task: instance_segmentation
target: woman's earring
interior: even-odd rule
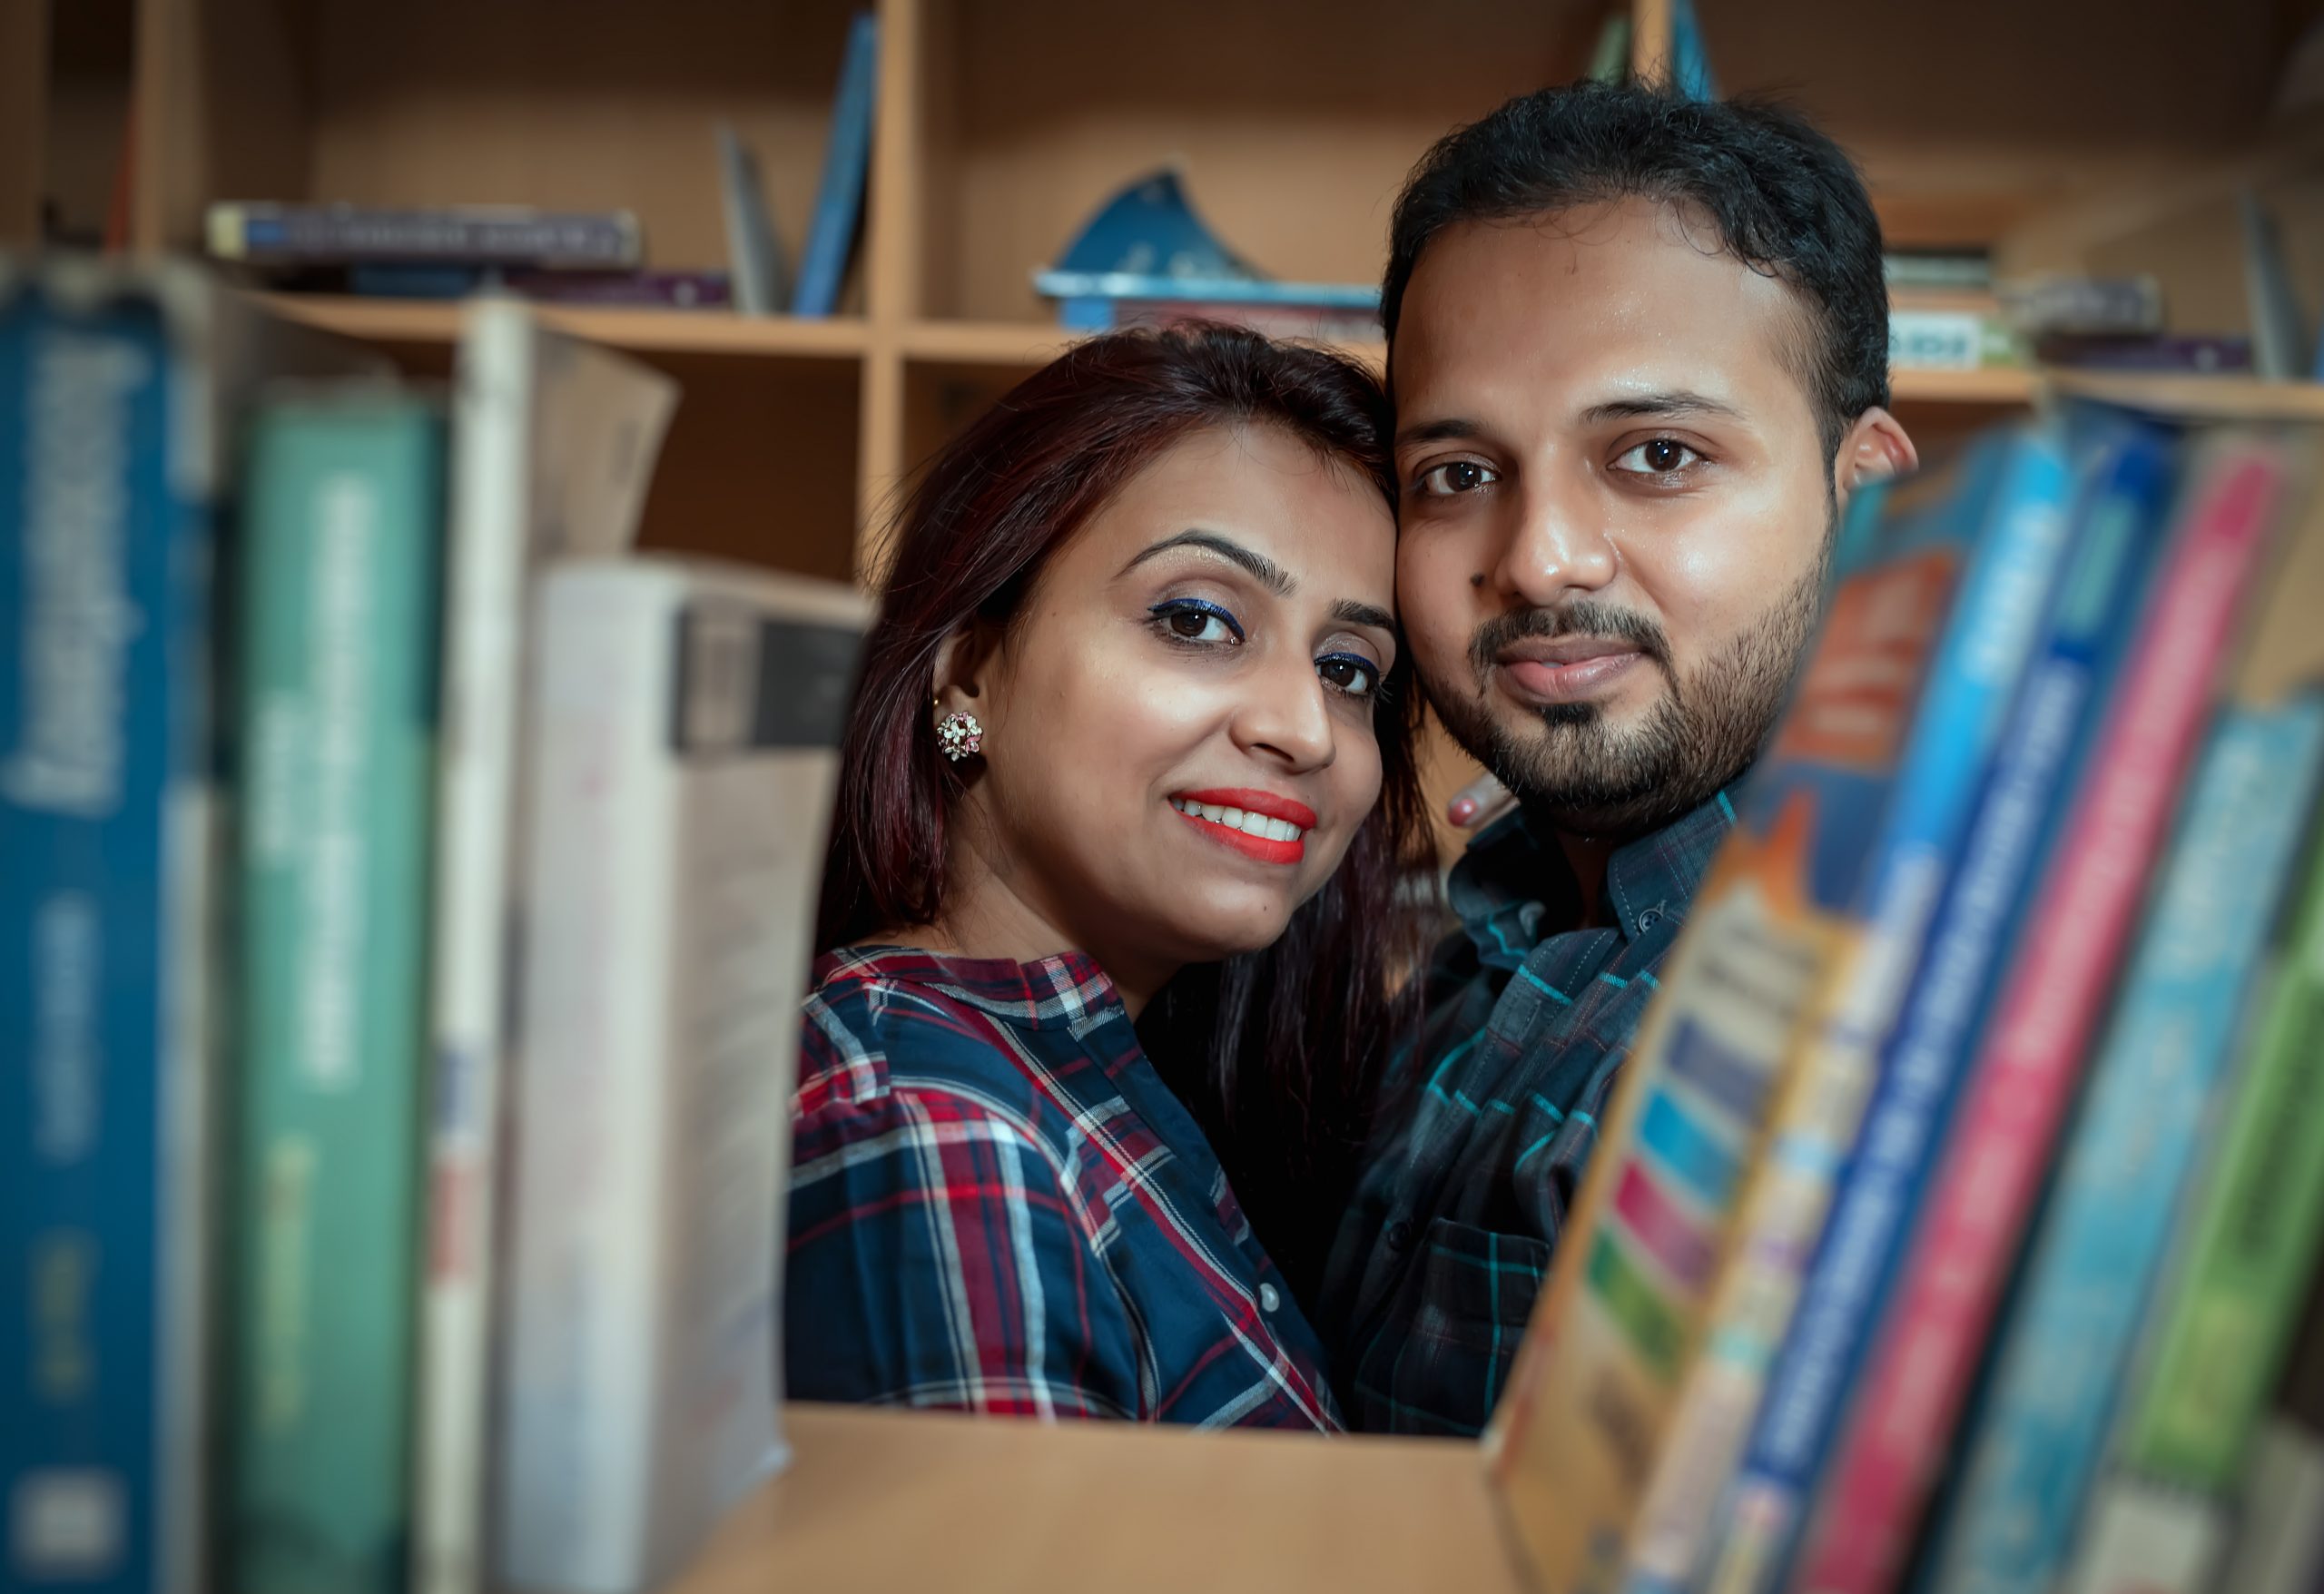
[[[945,715],[938,723],[936,733],[940,746],[947,758],[956,763],[968,756],[980,753],[983,728],[974,715],[964,710],[956,710]]]

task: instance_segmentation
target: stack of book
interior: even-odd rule
[[[1701,894],[1632,1057],[1490,1442],[1517,1533],[1550,1589],[2248,1593],[2317,1587],[2324,1490],[2313,1347],[2285,1382],[2324,1223],[2324,436],[2309,390],[2248,384],[2211,389],[2200,417],[2075,402],[1980,438],[1943,467],[1893,487],[1870,535],[1849,540],[1826,632]]]
[[[667,1573],[781,1451],[774,1344],[790,1075],[835,755],[865,605],[853,589],[628,551],[675,392],[665,378],[541,328],[513,301],[469,309],[449,402],[334,341],[275,320],[193,268],[0,261],[0,1579],[8,1589],[307,1590],[641,1588]]]

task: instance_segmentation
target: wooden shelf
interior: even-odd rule
[[[2001,407],[2031,403],[2036,390],[2038,378],[2031,369],[1994,368],[1971,370],[1892,369],[1891,378],[1892,396],[1898,404],[1958,404]]]
[[[911,1413],[861,1408],[792,1405],[784,1420],[795,1453],[789,1468],[734,1511],[704,1553],[664,1594],[753,1594],[793,1588],[831,1594],[910,1589],[960,1594],[1063,1594],[1099,1585],[1120,1594],[1203,1589],[1211,1594],[1403,1594],[1413,1589],[1515,1594],[1523,1587],[1509,1558],[1478,1445],[1446,1440],[1324,1437]]]
[[[918,362],[1029,370],[1048,361],[1085,335],[1042,323],[923,320],[906,325],[900,342],[906,358]],[[1378,371],[1386,358],[1384,343],[1368,342],[1334,345]]]
[[[862,356],[868,342],[864,322],[855,319],[746,318],[724,311],[623,307],[540,306],[543,322],[610,347],[645,354],[694,354],[845,359]],[[458,302],[373,299],[342,296],[276,293],[264,296],[272,307],[339,334],[387,343],[450,343],[457,336],[460,312]]]

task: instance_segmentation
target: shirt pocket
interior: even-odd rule
[[[1364,1356],[1355,1379],[1367,1412],[1385,1402],[1391,1427],[1401,1432],[1476,1433],[1491,1415],[1547,1276],[1551,1246],[1539,1238],[1489,1231],[1439,1217],[1430,1222],[1419,1239],[1421,1251],[1389,1317],[1389,1331],[1377,1336]]]

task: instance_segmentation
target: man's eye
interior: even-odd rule
[[[1638,445],[1619,457],[1611,467],[1616,471],[1630,474],[1660,476],[1675,474],[1702,458],[1697,451],[1683,443],[1672,438],[1654,438]]]
[[[1421,476],[1417,484],[1420,491],[1430,496],[1451,496],[1475,491],[1499,479],[1498,473],[1490,467],[1472,460],[1458,460],[1433,467]]]

